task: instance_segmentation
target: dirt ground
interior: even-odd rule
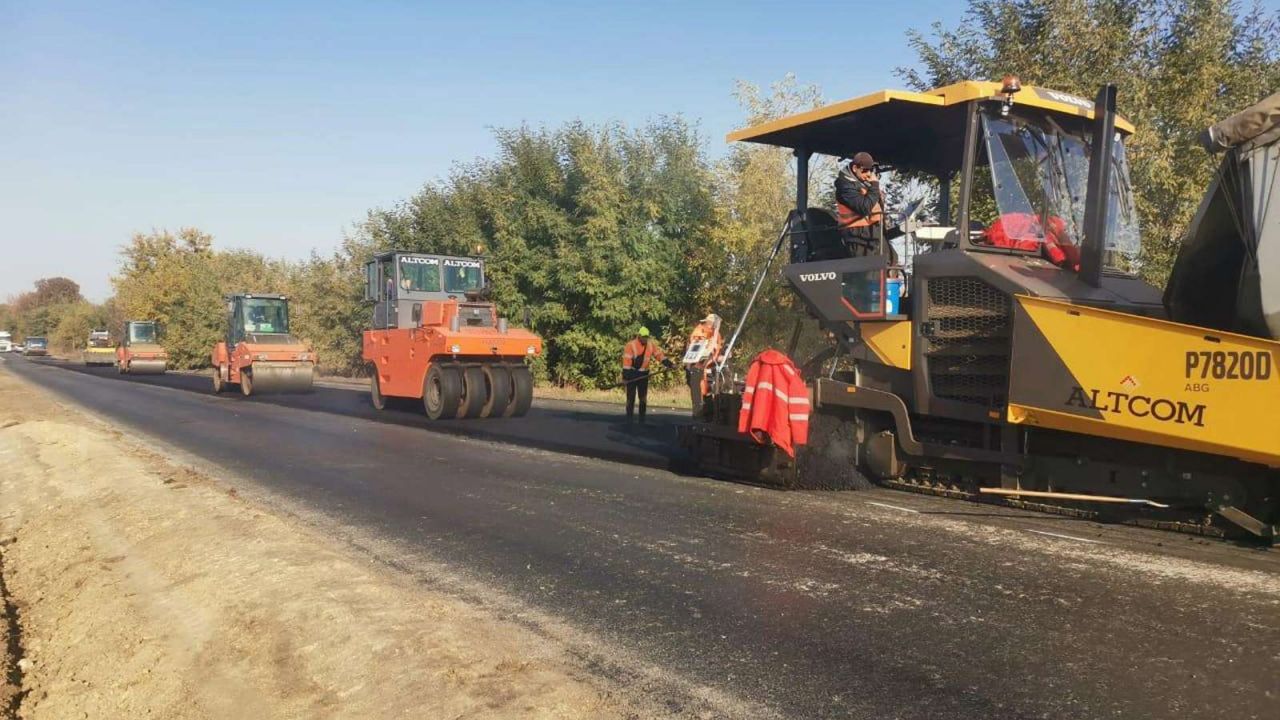
[[[239,497],[234,490],[199,473],[169,463],[0,370],[0,546],[4,581],[20,624],[18,642],[8,642],[9,623],[0,622],[1,640],[22,662],[6,655],[0,684],[0,717],[41,718],[119,717],[186,718],[604,718],[649,715],[625,704],[604,681],[583,670],[566,650],[523,628],[450,596],[430,590],[296,521]]]

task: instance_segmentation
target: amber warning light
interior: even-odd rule
[[[1007,116],[1013,104],[1013,96],[1022,89],[1020,81],[1016,75],[1008,74],[1003,77],[1001,83],[1001,92],[1005,97],[1001,110],[1001,116]]]

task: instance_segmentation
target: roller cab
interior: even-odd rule
[[[115,351],[115,362],[118,372],[122,374],[163,374],[167,369],[167,352],[159,343],[159,333],[157,324],[153,321],[135,321],[125,321],[122,331],[121,340]]]
[[[225,340],[216,344],[211,353],[211,362],[214,368],[213,392],[218,394],[229,386],[238,386],[244,396],[262,393],[304,393],[312,391],[317,358],[310,346],[290,334],[288,300],[284,295],[255,293],[231,295],[226,298],[228,322]]]
[[[373,304],[373,327],[363,333],[363,359],[369,364],[372,404],[380,410],[396,399],[420,403],[431,419],[512,417],[525,415],[532,403],[533,380],[527,363],[542,352],[542,339],[534,333],[511,326],[489,299],[482,259],[394,251],[379,256],[366,265],[366,299]]]

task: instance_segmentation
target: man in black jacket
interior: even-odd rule
[[[883,197],[872,156],[865,152],[859,152],[852,159],[842,165],[835,181],[835,191],[840,232],[845,244],[855,256],[869,255],[879,251],[877,229],[883,214]]]

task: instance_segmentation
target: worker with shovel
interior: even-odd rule
[[[648,328],[642,326],[637,331],[635,337],[625,345],[622,360],[622,368],[623,382],[626,388],[626,415],[628,422],[632,421],[637,395],[639,400],[639,423],[644,424],[647,405],[647,393],[651,362],[659,362],[669,369],[673,367],[673,363],[666,358],[662,350],[651,337]]]

